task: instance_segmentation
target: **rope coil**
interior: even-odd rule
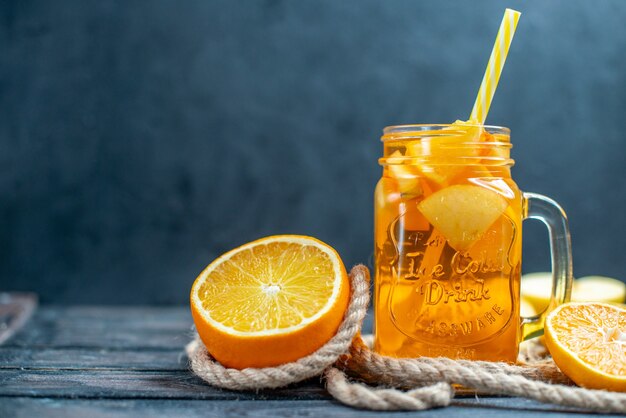
[[[569,379],[561,373],[553,362],[541,362],[525,365],[426,357],[403,359],[382,356],[372,351],[360,336],[359,332],[369,304],[369,271],[364,265],[357,265],[350,272],[352,293],[348,309],[336,335],[317,351],[294,362],[274,367],[241,370],[225,368],[213,359],[197,336],[186,348],[192,371],[210,385],[233,390],[254,390],[283,387],[319,375],[324,375],[328,392],[339,401],[352,407],[375,410],[422,410],[449,405],[454,397],[455,391],[453,384],[484,393],[522,397],[537,401],[601,412],[626,413],[626,394],[574,387]],[[360,381],[354,383],[345,374]],[[530,353],[527,358],[533,359],[534,355]]]
[[[255,390],[267,388],[278,388],[320,375],[337,361],[341,355],[347,353],[352,341],[359,331],[369,303],[369,272],[365,266],[355,266],[350,273],[350,283],[352,292],[348,309],[336,335],[322,347],[313,353],[294,362],[284,364],[276,367],[258,368],[249,368],[241,370],[226,368],[212,358],[198,337],[187,345],[186,350],[193,372],[211,385],[233,390]]]

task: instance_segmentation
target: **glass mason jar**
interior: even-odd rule
[[[569,299],[572,280],[571,246],[565,212],[552,200],[540,195],[521,192],[511,177],[510,170],[514,162],[510,157],[510,132],[508,128],[457,123],[449,125],[407,125],[386,127],[382,139],[385,154],[379,160],[384,172],[375,190],[375,350],[381,354],[399,357],[436,356],[480,360],[513,362],[517,359],[519,341],[542,332],[543,319],[549,310]],[[531,318],[520,317],[520,288],[522,233],[522,220],[535,217],[548,226],[550,238],[553,274],[552,299],[546,312]]]

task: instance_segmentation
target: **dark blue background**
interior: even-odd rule
[[[450,122],[469,115],[505,6],[524,12],[487,122],[512,128],[516,179],[523,189],[546,194],[558,200],[569,214],[573,238],[575,275],[602,274],[624,278],[625,229],[626,1],[334,1],[2,1],[0,7],[0,288],[38,291],[45,302],[100,303],[184,303],[195,275],[217,255],[242,243],[272,233],[312,234],[337,248],[347,265],[368,261],[372,250],[372,191],[379,175],[380,133],[385,125],[418,122]],[[547,236],[541,226],[526,223],[524,271],[548,269]]]

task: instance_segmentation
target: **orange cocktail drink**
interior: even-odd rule
[[[511,167],[509,129],[457,123],[451,125],[387,127],[383,134],[384,156],[380,160],[384,174],[376,187],[375,198],[375,349],[382,354],[402,357],[429,356],[444,356],[456,358],[515,361],[521,334],[519,311],[521,251],[522,194],[510,176]]]
[[[506,9],[469,121],[445,125],[408,125],[387,127],[383,134],[384,154],[379,161],[383,168],[383,175],[375,190],[375,350],[382,354],[400,357],[433,356],[511,362],[516,360],[519,342],[524,338],[541,333],[545,314],[569,298],[572,279],[571,247],[566,215],[558,204],[545,196],[521,192],[511,177],[510,132],[507,128],[483,126],[521,13]],[[521,225],[524,218],[540,219],[549,229],[553,280],[551,299],[547,310],[532,318],[520,318]]]

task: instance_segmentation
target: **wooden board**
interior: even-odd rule
[[[414,416],[424,417],[453,416],[510,417],[534,415],[556,417],[571,415],[566,409],[518,398],[486,397],[472,397],[456,399],[452,407],[430,411],[388,414],[356,410],[337,403],[329,396],[318,378],[282,389],[253,392],[235,392],[211,387],[189,372],[184,346],[193,335],[191,316],[186,308],[122,307],[41,307],[28,324],[0,348],[0,417],[57,416],[61,417],[156,416],[245,416],[278,417],[299,416],[378,417],[387,415],[395,417]],[[576,417],[588,416],[577,412]]]
[[[5,398],[0,404],[0,416],[37,417],[49,416],[62,418],[81,417],[125,417],[134,418],[139,416],[162,417],[200,417],[204,418],[229,416],[238,417],[299,417],[376,418],[389,417],[396,418],[415,417],[419,418],[438,417],[458,417],[487,418],[544,416],[551,418],[573,417],[580,418],[597,418],[599,415],[575,414],[569,413],[564,409],[547,408],[543,405],[521,399],[506,399],[492,398],[469,402],[465,400],[455,401],[451,407],[418,412],[397,412],[389,413],[373,411],[363,411],[345,407],[331,400],[301,400],[297,401],[281,400],[237,400],[233,401],[217,400],[206,401],[198,400],[127,399],[123,400],[57,399],[41,399],[25,397]]]

